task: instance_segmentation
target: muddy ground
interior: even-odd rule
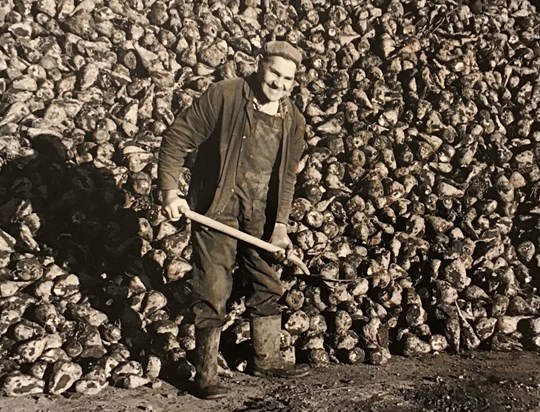
[[[198,412],[273,412],[345,411],[378,412],[500,412],[504,411],[527,412],[540,411],[540,354],[527,352],[515,353],[475,352],[462,355],[432,355],[415,358],[393,357],[388,364],[379,367],[362,364],[354,366],[333,365],[316,371],[309,377],[291,381],[275,380],[270,381],[237,373],[226,381],[234,392],[228,399],[216,401],[202,401],[192,396],[184,389],[163,381],[160,388],[147,388],[132,390],[109,388],[98,396],[92,397],[69,394],[65,396],[40,396],[20,398],[0,397],[0,411],[17,412],[114,412],[126,411],[167,412],[181,411]]]

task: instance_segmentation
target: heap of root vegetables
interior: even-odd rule
[[[172,0],[5,0],[0,2],[0,371],[4,393],[11,396],[72,391],[94,395],[110,384],[128,388],[158,384],[157,377],[191,378],[193,374],[194,329],[190,316],[190,222],[170,223],[162,217],[155,188],[158,151],[162,135],[177,115],[215,81],[252,73],[259,48],[267,39],[286,39],[303,50],[304,59],[292,97],[307,120],[307,148],[301,162],[289,230],[297,252],[314,274],[305,278],[294,268],[283,268],[284,295],[283,354],[290,360],[306,360],[319,367],[330,362],[384,364],[392,353],[404,355],[483,348],[493,350],[540,349],[540,297],[538,293],[540,258],[540,17],[529,1],[321,0]],[[242,275],[238,270],[223,332],[221,373],[246,369],[249,340]],[[178,185],[185,192],[189,182],[189,162]]]

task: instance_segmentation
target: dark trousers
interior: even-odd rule
[[[208,228],[193,224],[192,232],[193,252],[193,309],[195,326],[199,328],[222,326],[226,311],[226,302],[232,291],[232,271],[237,258],[239,266],[252,286],[253,293],[245,300],[250,316],[272,316],[280,313],[278,302],[284,291],[274,265],[266,252],[252,247],[229,236]],[[265,214],[266,202],[262,200],[251,200],[243,194],[242,190],[237,190],[222,212],[212,217],[220,222],[248,233],[259,238],[263,236],[266,218]]]

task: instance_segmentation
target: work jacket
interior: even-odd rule
[[[195,163],[192,169],[188,200],[191,209],[214,218],[224,209],[234,190],[242,140],[250,136],[253,129],[253,97],[252,85],[255,80],[253,75],[246,78],[227,79],[213,84],[196,100],[178,116],[163,137],[159,154],[158,169],[158,189],[163,190],[178,189],[178,179],[187,154],[197,150]],[[284,98],[285,108],[281,121],[283,133],[277,164],[270,185],[268,199],[267,216],[272,226],[276,222],[287,223],[293,197],[299,161],[305,146],[304,136],[305,130],[305,119],[289,98]]]

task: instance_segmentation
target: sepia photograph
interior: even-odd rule
[[[540,3],[536,0],[0,0],[0,412],[540,412]]]

